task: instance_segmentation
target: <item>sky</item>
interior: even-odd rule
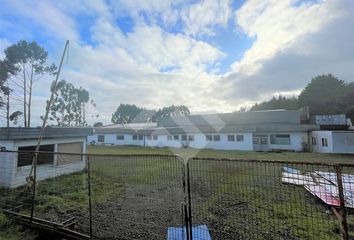
[[[0,0],[0,59],[4,58],[3,49],[20,40],[36,41],[49,52],[49,61],[58,64],[66,41],[70,41],[69,53],[62,70],[60,78],[87,89],[91,97],[96,103],[96,108],[89,106],[87,111],[89,123],[100,121],[109,124],[113,112],[120,103],[135,104],[142,107],[154,109],[174,104],[188,106],[192,113],[209,112],[228,112],[266,100],[278,95],[291,96],[297,95],[314,76],[330,73],[347,82],[354,81],[354,0],[252,0],[248,1],[232,0],[133,0],[64,0],[58,1]],[[40,80],[34,88],[33,107],[34,125],[40,125],[39,116],[44,114],[45,103],[49,96],[49,86],[53,79],[48,77]],[[19,107],[14,103],[13,108]]]

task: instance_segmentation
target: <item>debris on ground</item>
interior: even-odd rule
[[[318,197],[322,201],[329,206],[340,207],[340,202],[337,179],[337,174],[332,172],[315,171],[313,172],[307,171],[303,171],[293,168],[287,167],[283,167],[282,172],[282,182],[284,183],[302,186],[310,193],[314,196]],[[343,191],[345,202],[345,206],[348,208],[354,208],[354,175],[350,174],[342,174],[342,179]]]

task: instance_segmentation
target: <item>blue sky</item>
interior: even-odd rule
[[[353,2],[345,0],[284,0],[280,1],[264,0],[236,1],[222,0],[167,0],[163,1],[153,0],[125,0],[113,1],[95,0],[31,1],[1,0],[0,19],[0,58],[4,57],[3,50],[10,45],[22,39],[29,41],[35,40],[48,51],[51,62],[57,63],[66,39],[70,40],[69,62],[64,66],[61,78],[88,89],[98,107],[87,109],[92,116],[99,114],[101,119],[91,118],[92,122],[99,120],[109,122],[111,114],[120,103],[129,103],[149,108],[157,108],[173,104],[185,104],[194,112],[229,112],[244,106],[248,107],[256,102],[265,100],[279,94],[290,96],[298,94],[310,79],[318,74],[331,73],[348,82],[354,80]],[[44,78],[34,89],[35,113],[37,117],[42,113],[52,79]]]

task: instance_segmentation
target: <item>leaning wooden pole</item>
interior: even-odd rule
[[[56,77],[56,78],[51,87],[51,95],[49,101],[47,102],[45,116],[44,116],[42,125],[40,133],[35,150],[35,151],[32,162],[31,170],[29,175],[26,180],[27,182],[27,188],[32,187],[33,191],[32,199],[31,216],[31,222],[33,218],[34,208],[34,204],[36,192],[36,175],[37,168],[38,154],[40,147],[41,142],[43,137],[47,121],[49,113],[54,97],[60,73],[65,55],[69,44],[69,40],[67,40],[64,49]]]

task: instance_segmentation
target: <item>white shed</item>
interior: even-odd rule
[[[328,153],[354,153],[354,131],[313,131],[311,134],[311,147],[313,152]]]
[[[41,180],[54,177],[65,174],[81,171],[85,168],[85,158],[81,155],[76,155],[58,154],[61,153],[86,153],[86,140],[87,136],[92,134],[92,129],[86,128],[47,128],[41,143],[40,151],[48,152],[48,154],[42,154],[38,157],[37,180]],[[0,148],[7,150],[0,153],[0,186],[14,188],[26,184],[26,177],[29,176],[32,164],[32,158],[33,154],[29,154],[35,150],[40,130],[40,128],[0,128]]]

